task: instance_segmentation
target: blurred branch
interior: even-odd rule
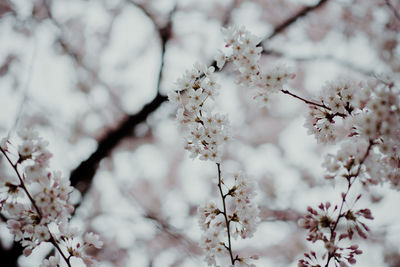
[[[167,97],[157,94],[155,98],[149,103],[144,106],[143,109],[136,114],[127,116],[127,118],[119,124],[119,126],[112,130],[101,140],[98,143],[97,149],[84,161],[72,171],[70,176],[71,184],[79,190],[83,194],[85,194],[89,188],[98,166],[101,160],[109,155],[114,148],[118,145],[121,140],[132,135],[134,130],[137,125],[145,121],[150,114],[160,107],[163,102],[166,101]]]
[[[100,85],[107,89],[110,94],[115,105],[118,106],[118,97],[114,94],[114,90],[112,88],[109,84],[99,77],[98,72],[94,70],[84,62],[82,55],[75,51],[75,50],[71,45],[67,39],[65,38],[65,34],[62,26],[53,15],[51,9],[50,3],[48,0],[44,2],[44,6],[47,11],[48,19],[59,29],[60,33],[58,37],[57,41],[65,53],[70,56],[70,57],[78,67],[82,68],[91,78],[92,80],[96,82]],[[109,35],[116,18],[119,14],[123,7],[120,7],[119,11],[113,11],[113,18],[109,26]]]
[[[273,39],[274,37],[282,32],[288,28],[293,24],[300,18],[304,17],[305,16],[316,9],[322,6],[329,1],[327,0],[320,0],[318,3],[312,6],[308,6],[304,7],[292,16],[288,18],[280,24],[274,28],[274,29],[271,34],[264,38],[260,43],[262,44],[266,41]],[[216,70],[220,71],[223,69],[218,69],[216,65],[216,61],[214,60],[211,64],[210,66],[215,66]],[[265,49],[264,45],[260,45],[263,47],[263,53],[266,54],[268,50]],[[237,5],[237,1],[234,1],[232,7],[234,7]],[[228,24],[229,20],[228,21],[227,19],[226,24]]]
[[[299,219],[303,217],[304,215],[293,209],[287,208],[289,209],[272,209],[267,206],[262,205],[264,206],[260,206],[259,205],[261,222],[293,222],[297,223],[298,218]]]
[[[161,82],[164,63],[164,58],[166,50],[166,45],[172,34],[172,22],[171,18],[175,8],[169,15],[168,23],[163,27],[158,27],[153,20],[155,26],[157,29],[161,42],[161,59],[157,85],[157,95],[151,102],[143,107],[143,109],[136,114],[130,115],[117,127],[109,132],[103,139],[98,142],[98,146],[97,148],[88,159],[80,163],[80,165],[72,171],[70,176],[71,184],[76,187],[82,194],[86,193],[90,186],[99,164],[102,159],[107,157],[111,152],[119,143],[119,142],[125,138],[133,135],[133,131],[138,124],[145,122],[148,116],[160,107],[163,102],[167,100],[167,97],[161,95],[159,92]],[[146,11],[144,11],[145,14],[150,14]]]
[[[230,23],[231,19],[232,12],[235,8],[239,7],[238,6],[241,2],[241,0],[233,0],[232,3],[227,11],[226,13],[225,11],[225,15],[222,21],[222,24],[224,27]]]
[[[34,45],[31,58],[29,63],[29,67],[27,71],[27,75],[25,83],[21,89],[22,97],[17,113],[14,123],[10,129],[8,133],[8,138],[12,132],[15,131],[22,116],[24,107],[25,107],[26,101],[28,99],[28,95],[29,85],[31,81],[32,78],[33,68],[35,61],[37,53],[37,41],[35,37],[33,39]]]
[[[390,8],[388,9],[391,9],[397,19],[400,21],[400,14],[393,5],[390,0],[385,0],[386,5]]]
[[[230,5],[225,13],[225,15],[221,22],[222,22],[222,27],[227,27],[231,20],[233,10],[242,2],[239,0],[234,0],[231,5]],[[211,66],[214,67],[216,72],[220,71],[224,68],[219,69],[217,66],[217,62],[218,61],[214,60],[209,64],[210,68]]]
[[[151,207],[147,206],[147,203],[155,203],[159,202],[151,197],[157,195],[153,191],[149,191],[145,193],[146,196],[150,196],[150,198],[143,201],[143,199],[140,195],[138,196],[135,192],[131,190],[125,185],[119,187],[120,194],[133,201],[132,202],[137,205],[140,210],[141,216],[145,219],[149,220],[154,223],[160,232],[165,235],[167,239],[173,240],[174,246],[171,242],[170,247],[175,246],[173,247],[182,248],[187,256],[191,257],[200,255],[202,251],[197,242],[194,242],[190,237],[185,234],[183,230],[177,228],[170,224],[167,217],[163,215],[161,211],[152,209]],[[142,194],[143,192],[140,190]]]
[[[365,69],[361,67],[357,66],[350,62],[330,55],[313,56],[309,57],[302,57],[285,55],[285,54],[279,51],[271,50],[263,50],[262,54],[267,55],[279,57],[283,57],[296,61],[300,62],[319,61],[329,61],[361,74],[365,76],[370,76],[374,75],[375,71]]]
[[[274,28],[273,32],[262,41],[263,42],[271,39],[289,27],[299,19],[305,16],[312,11],[322,6],[329,1],[327,0],[320,0],[318,3],[312,6],[308,6],[304,7],[292,16],[288,18],[280,24]]]
[[[134,128],[139,124],[145,121],[149,115],[157,109],[163,102],[167,100],[167,97],[161,95],[159,92],[164,64],[164,58],[166,51],[166,45],[172,35],[172,16],[176,9],[175,7],[169,14],[168,22],[164,26],[160,26],[152,19],[153,17],[148,10],[146,10],[143,6],[136,4],[133,0],[128,1],[141,9],[153,22],[158,32],[161,42],[161,62],[157,85],[157,96],[139,112],[134,115],[130,115],[117,127],[106,135],[103,139],[99,141],[97,149],[92,154],[89,158],[84,161],[76,168],[71,172],[70,179],[73,186],[77,187],[80,192],[84,194],[89,188],[99,163],[104,158],[108,156],[121,140],[132,135]],[[232,9],[229,9],[229,13],[231,13]],[[237,4],[235,0],[233,4]]]
[[[197,243],[189,239],[189,238],[180,232],[183,232],[179,230],[172,226],[167,222],[163,220],[156,215],[149,212],[148,211],[145,215],[144,213],[144,218],[148,219],[156,223],[157,224],[159,229],[167,234],[177,241],[182,246],[187,248],[186,252],[189,256],[193,256],[193,253],[196,253],[196,255],[200,255],[202,252],[200,248]]]
[[[0,19],[4,17],[7,13],[10,13],[15,16],[16,14],[16,13],[13,6],[12,5],[9,0],[4,0],[0,1]]]

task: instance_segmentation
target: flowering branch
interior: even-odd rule
[[[232,266],[239,262],[243,266],[255,266],[246,262],[257,257],[244,258],[237,256],[233,257],[231,238],[240,236],[244,239],[254,234],[258,220],[258,208],[251,202],[254,195],[254,185],[251,180],[241,174],[234,175],[235,182],[225,195],[222,189],[223,180],[221,172],[221,157],[223,144],[230,139],[230,125],[226,116],[213,111],[213,102],[220,86],[216,81],[213,73],[215,68],[196,63],[193,69],[187,71],[176,83],[179,90],[171,90],[168,95],[170,102],[178,106],[177,119],[179,125],[185,133],[185,149],[191,153],[190,157],[194,158],[198,157],[202,160],[216,162],[218,171],[218,188],[222,202],[222,212],[212,201],[198,209],[200,227],[203,231],[201,245],[206,253],[206,260],[209,265],[218,266],[217,257],[225,257],[227,249]],[[223,231],[227,234],[225,243],[222,236]]]
[[[342,213],[343,207],[351,187],[359,175],[361,170],[361,168],[364,162],[367,158],[374,143],[371,139],[370,141],[367,150],[364,155],[360,162],[356,173],[354,174],[349,174],[346,178],[348,185],[347,184],[347,189],[345,193],[342,193],[342,199],[338,214],[338,216],[334,224],[330,229],[330,238],[329,242],[332,244],[336,243],[335,242],[336,232],[335,232],[340,220],[344,217],[349,216],[350,209],[347,213]],[[328,255],[327,261],[324,267],[328,267],[329,263],[333,257],[334,258],[336,259],[336,253],[334,252],[329,252]],[[365,211],[366,214],[370,214],[370,212]],[[352,180],[351,182],[351,178],[355,178]],[[344,238],[343,234],[341,237]]]
[[[24,182],[22,181],[24,180],[18,170],[18,165],[19,161],[14,164],[12,162],[5,151],[0,147],[0,150],[14,170],[18,178],[20,183],[20,184],[17,186],[22,188],[29,199],[31,203],[35,209],[39,217],[40,222],[43,218],[42,214],[35,201],[28,190]],[[54,237],[47,225],[46,226],[47,230],[49,233],[50,237],[50,241],[59,252],[60,254],[63,258],[68,266],[71,267],[70,260],[71,255],[67,258],[62,251],[57,241]]]
[[[109,131],[109,133],[100,140],[99,140],[97,148],[85,161],[82,161],[71,173],[70,178],[72,186],[77,186],[81,193],[84,194],[89,188],[99,163],[103,158],[107,157],[116,146],[125,138],[131,136],[133,131],[137,125],[145,121],[147,117],[160,107],[168,98],[160,94],[160,88],[162,80],[162,74],[164,70],[164,64],[167,45],[168,42],[172,36],[172,16],[176,10],[174,8],[169,14],[167,22],[164,26],[160,26],[156,23],[154,18],[144,6],[133,1],[129,1],[129,2],[142,10],[152,21],[156,29],[160,39],[161,52],[160,65],[157,81],[156,96],[137,113],[126,116],[117,127]]]
[[[229,252],[230,257],[232,265],[234,265],[235,261],[238,260],[238,256],[237,255],[234,259],[233,255],[231,242],[230,229],[230,223],[231,219],[228,219],[226,204],[225,199],[228,195],[223,193],[222,188],[222,181],[220,165],[221,164],[217,163],[218,175],[218,186],[220,194],[222,201],[223,207],[223,211],[221,212],[223,215],[225,220],[228,242],[228,246],[226,246],[226,247]]]
[[[5,139],[1,140],[0,150],[16,173],[17,179],[7,178],[1,181],[2,192],[7,192],[0,195],[0,209],[8,214],[7,225],[14,237],[15,241],[19,241],[24,248],[23,252],[25,256],[30,255],[34,249],[43,242],[51,242],[59,253],[44,260],[42,267],[58,266],[60,254],[67,265],[71,267],[70,261],[71,257],[81,258],[88,266],[92,266],[95,262],[93,258],[87,255],[84,250],[90,247],[101,248],[102,244],[98,236],[92,233],[86,233],[83,237],[83,243],[77,240],[77,234],[67,225],[74,207],[68,202],[69,196],[73,189],[69,184],[68,180],[62,177],[60,172],[51,173],[47,170],[51,153],[46,149],[48,142],[44,140],[34,131],[24,130],[18,133],[23,142],[18,147],[18,159],[14,164],[7,153],[9,153],[8,146],[9,141]],[[51,225],[56,226],[59,231],[58,237],[49,229]],[[68,257],[59,246],[64,242],[68,253]],[[29,199],[29,206],[22,201],[25,196]],[[25,172],[19,172],[22,167]]]
[[[394,187],[398,187],[399,172],[398,163],[398,146],[399,138],[391,129],[389,121],[397,121],[400,115],[399,94],[394,90],[392,81],[371,81],[363,88],[356,88],[348,82],[335,84],[331,83],[324,88],[326,93],[331,92],[340,96],[342,100],[349,96],[347,103],[336,100],[330,93],[323,99],[329,99],[330,107],[334,107],[333,102],[337,104],[355,118],[346,140],[336,155],[328,154],[324,165],[329,173],[326,178],[331,179],[340,176],[347,180],[347,190],[343,192],[340,207],[336,205],[332,213],[338,212],[335,219],[328,213],[331,206],[330,202],[322,203],[318,207],[323,213],[309,207],[307,215],[299,221],[299,225],[310,231],[307,240],[312,242],[323,241],[327,252],[321,259],[326,259],[325,267],[334,259],[337,263],[346,266],[345,260],[350,264],[356,264],[354,256],[362,253],[357,244],[345,248],[339,247],[337,243],[344,239],[352,240],[355,231],[362,238],[367,239],[368,226],[359,219],[363,218],[369,220],[373,219],[370,209],[362,209],[354,211],[349,207],[347,211],[343,211],[350,189],[356,180],[360,180],[365,185],[387,181],[391,182]],[[314,266],[318,260],[315,252],[304,253],[305,259],[299,260],[299,267]],[[338,235],[337,227],[343,220],[347,223],[347,231]],[[320,135],[321,141],[326,141],[325,137]],[[355,199],[355,203],[361,198],[361,194]],[[334,140],[338,137],[333,136],[327,140]],[[397,130],[399,126],[394,126]],[[321,133],[313,132],[317,135]],[[371,149],[376,146],[376,150]],[[351,93],[354,89],[355,94]]]
[[[223,30],[225,37],[226,47],[232,47],[232,55],[220,52],[217,58],[217,67],[222,68],[226,61],[233,61],[235,66],[239,73],[237,82],[245,87],[257,88],[258,92],[254,98],[262,105],[267,105],[270,93],[281,92],[310,105],[310,110],[305,126],[309,129],[309,133],[314,134],[318,142],[325,143],[333,143],[346,137],[351,137],[343,145],[337,156],[328,155],[325,165],[329,173],[334,173],[326,178],[333,178],[339,174],[347,179],[348,185],[347,191],[343,193],[338,215],[335,220],[328,214],[331,204],[327,202],[318,206],[322,213],[309,207],[305,219],[300,220],[300,224],[310,232],[307,240],[314,242],[320,240],[324,242],[327,252],[323,257],[327,257],[326,267],[333,258],[339,263],[343,263],[344,258],[350,264],[356,263],[354,256],[363,252],[355,245],[345,248],[339,248],[336,243],[336,228],[343,217],[351,224],[347,231],[339,236],[339,241],[345,238],[352,239],[355,230],[361,237],[367,238],[361,227],[368,232],[369,228],[358,218],[373,219],[369,209],[362,209],[354,212],[350,209],[343,213],[343,207],[351,187],[357,177],[362,176],[364,183],[376,184],[378,179],[384,177],[391,182],[395,187],[399,185],[399,167],[392,169],[388,165],[396,165],[400,160],[397,155],[399,138],[394,132],[398,131],[398,127],[393,131],[389,126],[400,117],[399,96],[393,89],[394,83],[389,80],[370,82],[366,85],[345,79],[326,83],[319,98],[321,103],[308,100],[293,93],[283,87],[287,80],[296,76],[283,65],[275,65],[263,71],[259,65],[259,58],[262,48],[257,46],[259,39],[243,28],[234,27]],[[320,266],[315,252],[303,254],[307,258],[299,261],[299,267],[314,266]],[[380,154],[373,153],[371,162],[384,161],[379,171],[372,168],[371,163],[365,164],[374,144],[379,144]],[[343,133],[339,134],[338,127],[343,127]],[[336,115],[342,119],[337,124]],[[339,206],[335,206],[333,212],[337,212]],[[330,232],[329,236],[326,231]]]
[[[344,248],[338,246],[338,242],[344,239],[352,240],[355,231],[363,238],[367,238],[366,234],[362,229],[368,232],[369,228],[359,219],[362,218],[373,220],[370,209],[361,209],[354,212],[350,207],[347,211],[343,212],[344,205],[347,201],[347,197],[353,184],[360,174],[363,165],[371,151],[374,142],[371,140],[362,158],[358,160],[356,155],[352,156],[344,162],[346,173],[342,175],[347,181],[347,190],[341,194],[341,202],[339,210],[337,204],[331,213],[338,211],[336,219],[329,214],[329,211],[331,206],[330,202],[322,203],[318,206],[319,211],[308,206],[308,213],[303,219],[299,220],[299,225],[308,230],[309,234],[307,240],[314,243],[319,240],[323,242],[327,251],[322,257],[323,261],[326,257],[326,262],[325,267],[328,267],[332,259],[342,266],[347,266],[344,260],[351,264],[356,264],[355,256],[363,253],[358,249],[358,245],[353,245]],[[306,267],[315,266],[315,263],[319,261],[315,251],[309,253],[304,253],[305,259],[299,260],[298,267]],[[346,232],[338,235],[337,228],[343,218],[348,224]],[[361,194],[355,199],[355,203],[361,198]],[[317,266],[322,266],[318,264]]]

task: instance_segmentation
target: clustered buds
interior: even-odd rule
[[[15,164],[9,157],[12,153],[8,150],[9,141],[4,138],[1,144],[1,151],[15,170],[18,178],[8,177],[2,177],[0,188],[2,192],[0,202],[0,209],[8,217],[7,224],[16,241],[19,241],[24,248],[24,256],[30,255],[35,248],[43,242],[50,242],[57,248],[65,260],[70,264],[59,245],[64,244],[69,255],[79,257],[90,267],[95,261],[85,253],[85,249],[92,246],[98,248],[102,247],[102,242],[97,235],[91,233],[84,236],[84,242],[82,246],[78,233],[72,233],[68,223],[74,208],[69,202],[69,195],[73,190],[68,179],[62,176],[60,172],[49,172],[49,160],[52,155],[47,148],[48,142],[39,137],[37,132],[30,130],[23,130],[18,133],[22,143],[17,147],[18,158]],[[44,260],[42,266],[58,266],[60,258],[58,254]],[[52,231],[49,229],[58,229]],[[70,244],[74,243],[74,247]]]
[[[345,267],[356,264],[356,262],[355,255],[359,255],[362,254],[362,251],[358,249],[358,245],[352,245],[347,247],[339,248],[329,245],[325,247],[329,250],[335,249],[332,255],[334,256],[331,256],[336,258],[334,259],[338,259],[339,265],[334,265],[336,266]],[[304,259],[299,260],[298,267],[321,267],[326,265],[320,265],[316,252],[312,251],[309,252],[311,253],[304,253]],[[326,257],[322,257],[323,260]]]
[[[308,214],[298,223],[309,231],[308,240],[314,242],[320,240],[324,242],[327,251],[322,258],[327,260],[326,267],[332,259],[342,266],[357,263],[353,255],[362,254],[357,245],[346,247],[340,247],[337,243],[345,239],[352,240],[355,232],[362,238],[366,239],[369,228],[361,219],[373,220],[370,209],[362,209],[355,211],[350,208],[344,210],[347,206],[347,196],[351,187],[357,178],[365,185],[373,185],[381,182],[389,182],[395,188],[400,189],[400,152],[399,148],[400,140],[400,95],[398,89],[394,87],[394,82],[388,82],[377,79],[369,82],[365,85],[343,80],[327,83],[323,89],[320,99],[321,104],[310,105],[310,111],[305,125],[320,143],[335,143],[342,140],[341,146],[336,154],[328,154],[323,165],[326,169],[328,179],[344,178],[348,184],[347,191],[342,193],[342,202],[339,209],[336,204],[331,215],[327,215],[330,205],[320,205],[322,214],[312,208],[308,208]],[[305,259],[299,260],[299,266],[320,266],[315,253],[305,254]],[[347,225],[340,234],[337,229],[338,223]],[[360,194],[355,201],[360,200]]]
[[[309,253],[304,253],[304,259],[299,260],[298,267],[327,266],[331,259],[341,266],[349,266],[346,264],[356,264],[355,256],[363,253],[358,249],[358,245],[344,246],[340,246],[340,242],[346,239],[352,240],[355,233],[366,240],[367,236],[366,233],[370,230],[361,219],[373,220],[370,209],[362,209],[355,211],[351,209],[343,210],[343,204],[348,194],[342,193],[343,201],[340,209],[336,204],[333,208],[330,202],[321,203],[316,210],[310,207],[307,208],[308,214],[303,218],[299,220],[299,225],[308,230],[307,240],[311,242],[323,241],[326,251],[320,258],[328,263],[320,266],[317,254],[313,251]],[[361,194],[356,198],[356,202],[361,198]],[[340,234],[339,228],[343,229]],[[339,224],[344,227],[338,227]]]

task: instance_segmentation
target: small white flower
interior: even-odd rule
[[[41,225],[37,225],[35,228],[34,238],[38,240],[39,242],[44,241],[46,241],[50,239],[50,234],[46,226]]]
[[[168,92],[168,97],[169,101],[177,106],[181,105],[182,103],[182,98],[180,94],[180,92],[176,92],[173,90],[172,90]]]
[[[0,142],[0,148],[5,151],[7,151],[8,147],[8,138],[6,137],[4,138],[2,138]]]
[[[217,63],[217,67],[220,69],[222,69],[226,62],[227,58],[225,54],[220,50],[218,50],[215,59]]]
[[[18,146],[18,152],[21,156],[26,157],[30,157],[34,151],[34,144],[31,140],[27,140],[22,143],[22,145]]]
[[[57,252],[55,256],[50,256],[49,259],[44,259],[42,265],[41,263],[41,267],[58,267],[60,263],[60,257],[58,253]]]
[[[83,238],[85,244],[89,246],[93,246],[98,249],[99,249],[103,246],[103,242],[100,239],[98,235],[93,233],[94,232],[88,232],[87,234],[86,232]]]

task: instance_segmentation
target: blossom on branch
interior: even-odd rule
[[[67,265],[71,267],[70,260],[72,256],[80,257],[89,267],[96,262],[89,256],[85,252],[78,235],[70,235],[69,227],[69,220],[75,208],[69,202],[69,195],[73,190],[68,179],[62,176],[60,172],[49,172],[49,161],[52,155],[47,149],[48,143],[34,131],[26,129],[18,133],[22,143],[17,146],[17,160],[15,164],[11,159],[12,152],[3,144],[0,150],[14,170],[18,179],[8,178],[1,181],[1,193],[0,210],[4,211],[8,218],[7,225],[13,235],[15,241],[19,241],[24,248],[24,255],[29,256],[35,248],[45,241],[54,245],[59,254],[44,260],[42,266],[59,266],[60,254],[65,261]],[[97,235],[91,233],[84,236],[84,245],[101,248],[102,244]]]

